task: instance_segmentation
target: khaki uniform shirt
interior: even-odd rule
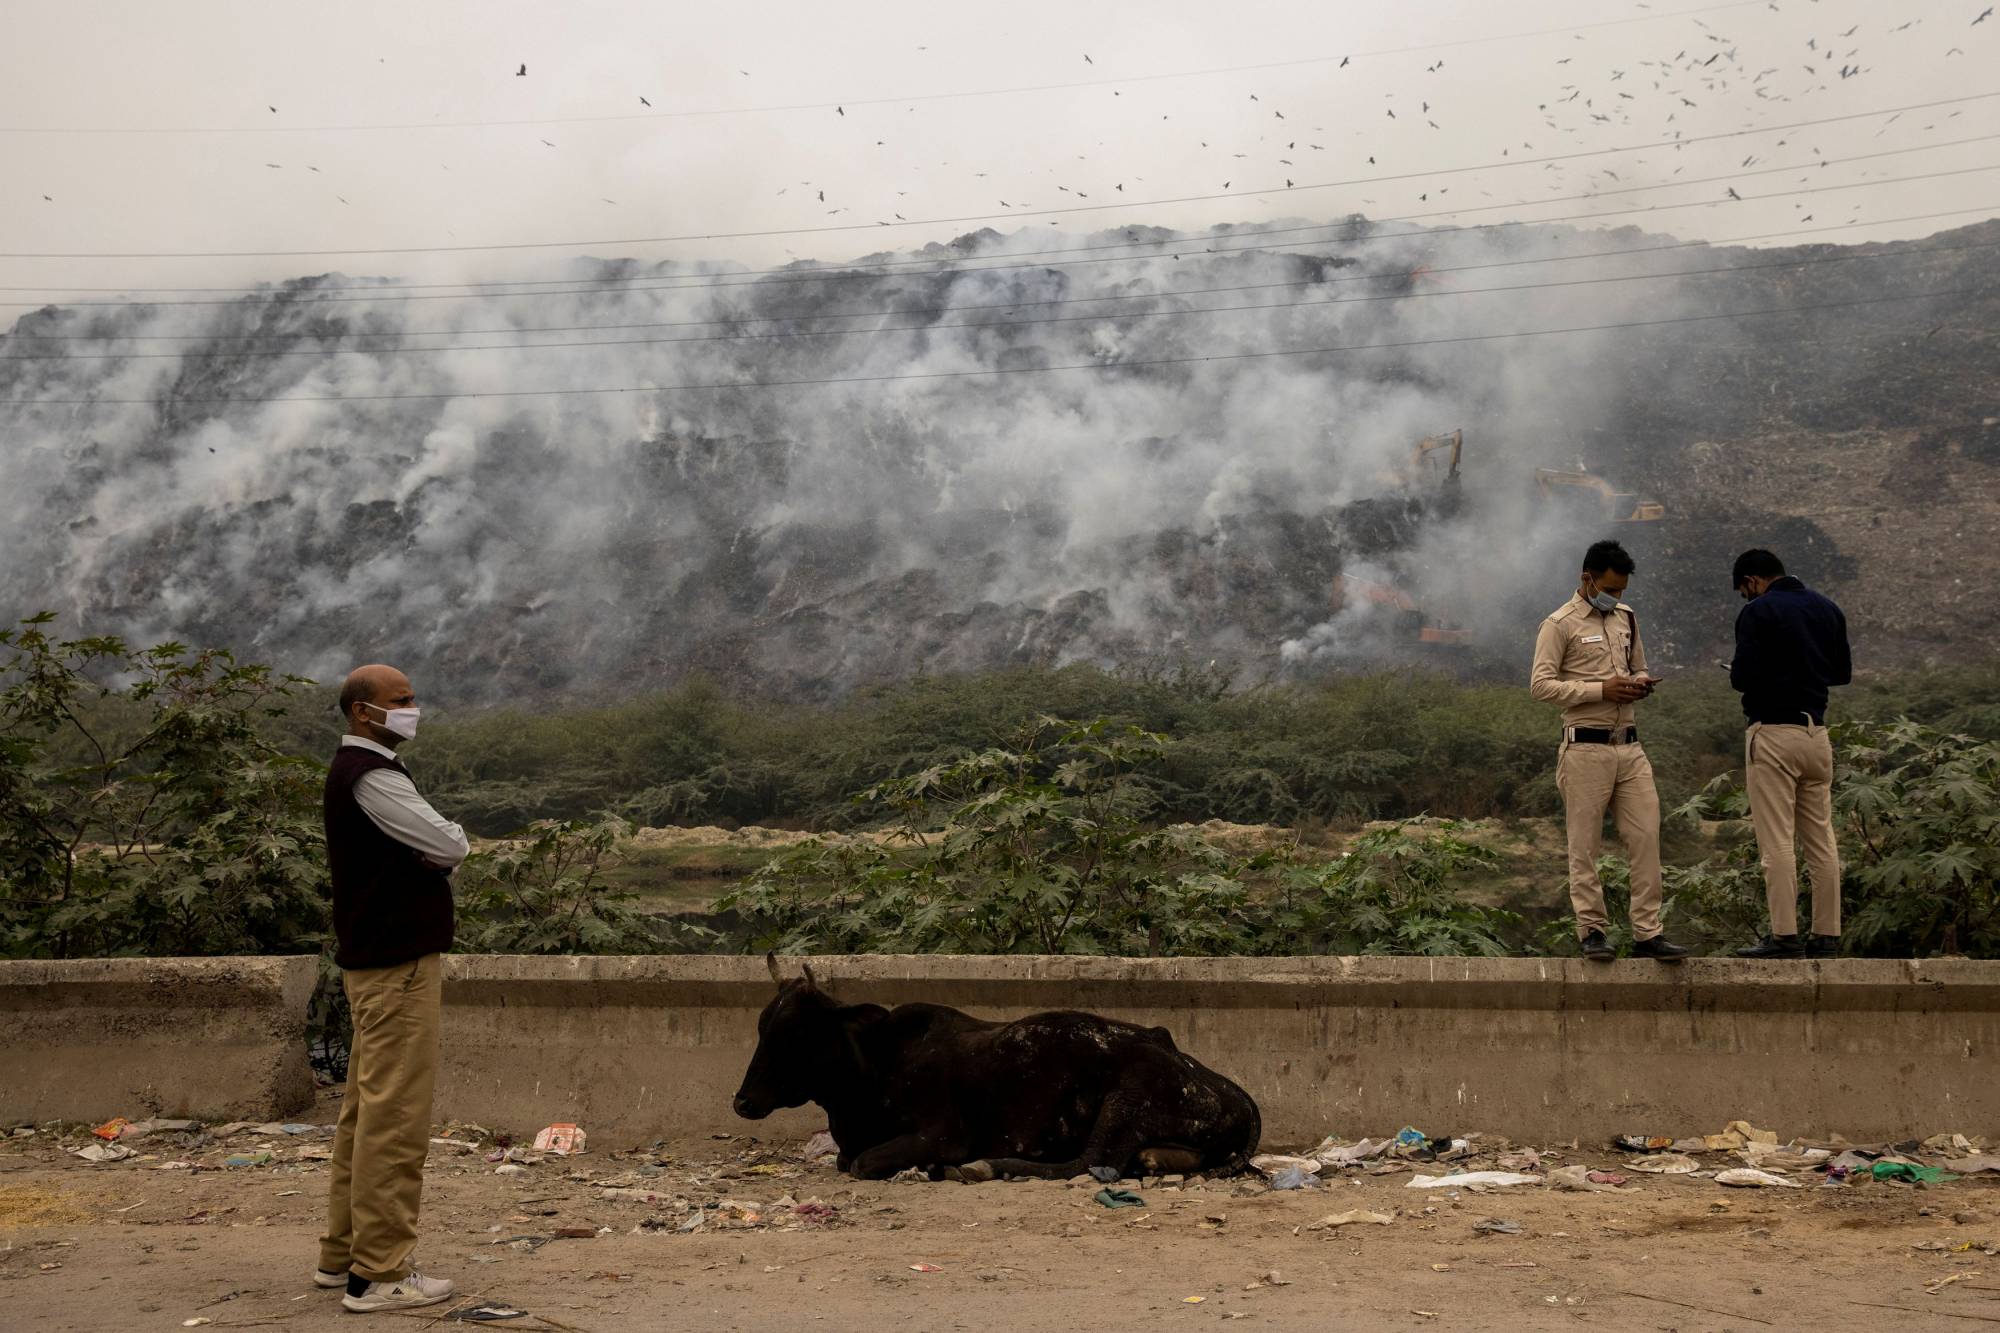
[[[1563,706],[1563,726],[1612,729],[1634,726],[1634,704],[1605,701],[1603,682],[1614,677],[1647,675],[1645,655],[1630,608],[1621,602],[1616,613],[1599,613],[1578,592],[1542,622],[1537,635],[1529,689],[1534,699]]]

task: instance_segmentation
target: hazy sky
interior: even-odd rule
[[[2000,98],[1687,146],[1514,167],[1491,164],[1801,121],[2000,90],[2000,14],[1974,25],[1987,0],[1656,0],[1410,0],[1409,4],[1031,1],[975,6],[884,0],[696,4],[633,0],[433,0],[322,5],[7,0],[0,80],[0,252],[139,252],[143,258],[0,258],[0,285],[104,287],[226,283],[331,270],[436,279],[546,274],[576,254],[780,262],[793,255],[835,259],[948,238],[981,225],[1077,233],[1122,223],[1186,226],[1369,214],[1477,222],[1700,203],[1607,222],[1714,239],[1958,209],[1962,215],[1827,233],[1830,242],[1922,235],[2000,212],[2000,170],[1812,195],[1787,191],[2000,164],[2000,140],[1915,152],[1925,145],[2000,133]],[[249,258],[163,258],[158,253],[541,244],[547,249]],[[1800,169],[1691,186],[1670,181],[1792,165]],[[642,243],[629,239],[767,231],[781,235]],[[1100,206],[1051,219],[1021,212]],[[1407,171],[1414,179],[1342,184]]]

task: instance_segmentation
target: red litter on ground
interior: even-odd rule
[[[534,1151],[560,1155],[569,1155],[584,1152],[587,1136],[584,1130],[572,1123],[557,1123],[545,1127],[537,1134],[533,1144]]]
[[[941,1267],[927,1263],[920,1262],[909,1266],[911,1271],[922,1273],[933,1273],[943,1271]]]

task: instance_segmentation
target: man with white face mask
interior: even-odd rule
[[[1613,815],[1630,864],[1630,912],[1635,956],[1676,963],[1690,952],[1661,934],[1663,876],[1659,851],[1659,801],[1649,760],[1639,743],[1634,705],[1652,694],[1660,680],[1649,672],[1635,612],[1622,601],[1636,563],[1618,542],[1600,540],[1585,551],[1577,591],[1542,622],[1537,636],[1529,684],[1533,698],[1563,708],[1563,736],[1557,766],[1557,784],[1565,805],[1570,894],[1582,956],[1593,961],[1611,961],[1616,954],[1605,933],[1610,925],[1597,866],[1605,814]]]
[[[450,1281],[422,1276],[412,1266],[437,1063],[442,954],[451,947],[455,924],[450,875],[470,851],[461,826],[444,820],[422,797],[394,751],[415,734],[420,715],[411,681],[392,666],[357,667],[344,681],[338,704],[349,729],[329,767],[324,803],[338,963],[354,1020],[347,1081],[333,1152],[327,1228],[313,1281],[322,1288],[345,1287],[344,1308],[357,1312],[401,1309],[440,1303],[454,1292]]]

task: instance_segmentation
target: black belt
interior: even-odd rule
[[[1638,739],[1636,728],[1627,728],[1620,730],[1577,727],[1570,729],[1566,736],[1571,743],[1599,744],[1627,744],[1636,743]]]
[[[1824,713],[1815,714],[1801,709],[1788,714],[1770,713],[1749,716],[1750,724],[1773,725],[1810,725],[1816,727],[1824,727]]]

